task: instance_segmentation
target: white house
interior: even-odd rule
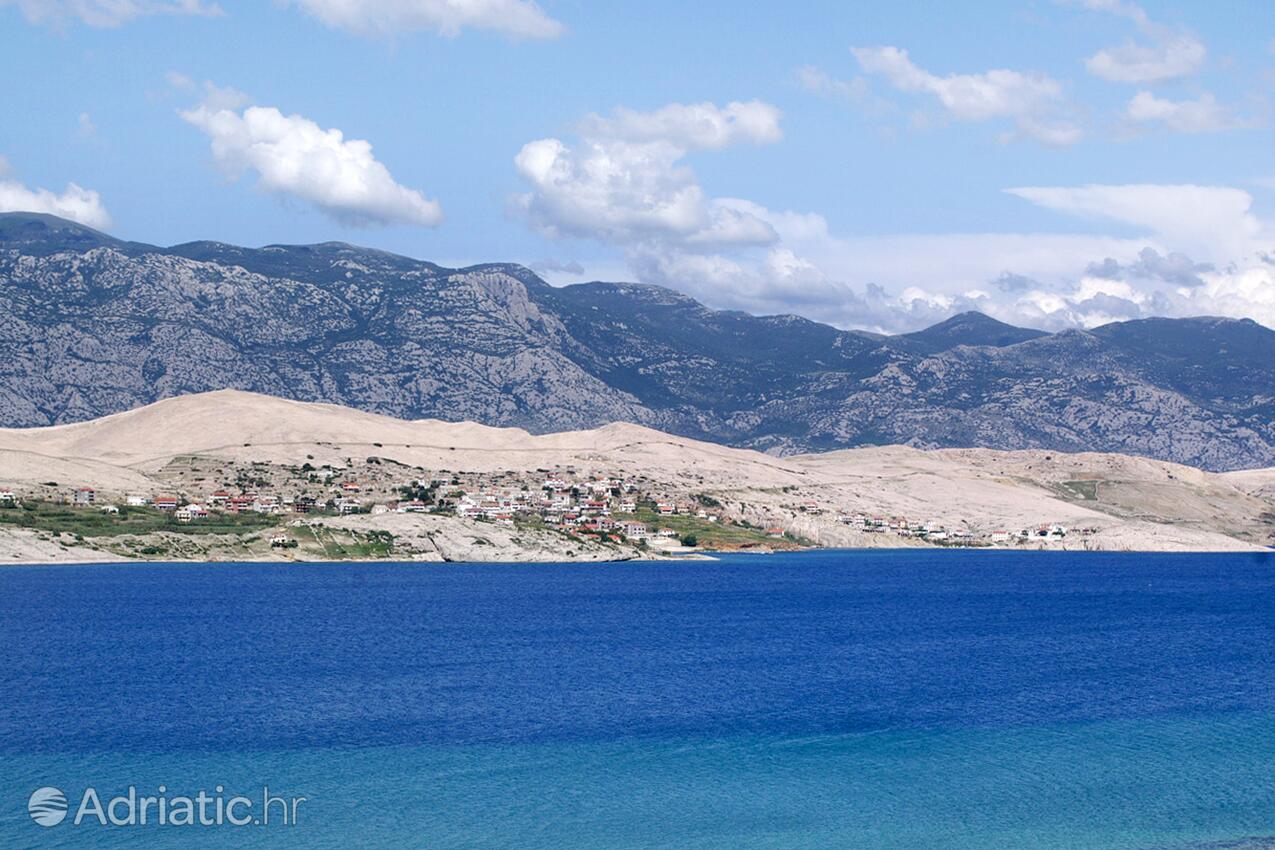
[[[625,522],[620,527],[621,533],[627,538],[631,540],[646,540],[650,535],[648,527],[644,523],[638,522]]]

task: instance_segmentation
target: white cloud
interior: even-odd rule
[[[1044,208],[1094,221],[1097,233],[979,233],[837,236],[817,213],[773,210],[748,199],[709,196],[683,159],[688,153],[747,143],[763,144],[779,137],[778,121],[739,121],[740,110],[703,104],[585,119],[578,142],[544,139],[525,145],[516,158],[517,169],[530,188],[517,202],[532,224],[551,237],[590,238],[619,248],[636,280],[664,285],[694,296],[710,306],[759,313],[795,313],[839,326],[894,332],[914,330],[964,310],[981,310],[1009,322],[1052,329],[1154,315],[1186,316],[1204,313],[1253,318],[1275,325],[1275,290],[1270,287],[1275,265],[1260,258],[1275,245],[1275,231],[1257,216],[1249,193],[1227,186],[1163,185],[1020,186],[1006,191]],[[1000,107],[974,107],[949,92],[948,99],[969,115],[995,114]],[[920,71],[926,92],[933,82]]]
[[[1138,84],[1162,81],[1192,75],[1202,66],[1206,53],[1204,45],[1192,36],[1182,35],[1151,46],[1140,45],[1130,42],[1120,46],[1101,50],[1086,60],[1086,68],[1094,75],[1109,81]]]
[[[1103,49],[1084,60],[1087,70],[1092,74],[1108,81],[1140,84],[1157,82],[1193,75],[1203,66],[1208,50],[1194,35],[1184,31],[1176,31],[1152,21],[1140,6],[1115,0],[1085,0],[1084,5],[1090,9],[1107,12],[1131,19],[1150,43],[1145,45],[1130,41],[1120,46]]]
[[[297,114],[285,115],[274,107],[249,106],[243,109],[244,95],[233,90],[209,86],[207,99],[197,107],[180,112],[182,118],[209,136],[214,161],[233,177],[250,170],[258,175],[258,186],[265,191],[307,201],[337,221],[350,225],[405,224],[432,227],[442,222],[441,205],[396,182],[387,168],[373,156],[371,143],[346,137],[339,129],[323,129],[313,121]]]
[[[854,311],[847,308],[860,300],[849,285],[829,278],[816,264],[799,256],[790,248],[776,246],[765,250],[759,257],[693,253],[676,249],[656,250],[640,248],[630,253],[630,266],[641,281],[664,285],[692,295],[713,307],[745,310],[755,314],[796,313],[815,319],[843,319]]]
[[[689,152],[778,139],[777,121],[730,123],[739,111],[702,105],[590,118],[581,123],[582,138],[574,144],[548,138],[527,144],[517,155],[516,166],[531,190],[517,201],[531,222],[550,237],[584,237],[620,247],[636,279],[685,291],[712,306],[761,313],[794,312],[836,325],[896,332],[916,329],[962,310],[979,309],[1008,321],[1051,328],[1084,325],[1151,314],[1186,315],[1203,312],[1264,317],[1260,274],[1243,272],[1272,231],[1254,214],[1249,193],[1225,186],[1143,185],[1014,188],[1006,191],[1040,206],[1127,232],[1122,234],[1002,233],[844,237],[831,234],[827,221],[816,213],[772,210],[749,199],[708,196],[682,158]]]
[[[78,131],[81,137],[88,138],[94,137],[97,133],[97,128],[90,115],[86,112],[81,112],[77,121]]]
[[[566,29],[531,0],[284,0],[299,7],[328,26],[358,35],[386,38],[412,31],[433,31],[446,36],[455,36],[464,28],[492,30],[514,38],[544,39],[557,38]]]
[[[1093,327],[1111,322],[1159,316],[1180,317],[1212,315],[1252,319],[1275,328],[1275,268],[1263,263],[1252,263],[1241,268],[1204,273],[1200,285],[1192,287],[1173,287],[1149,284],[1134,284],[1091,275],[1083,275],[1067,284],[1053,287],[1041,286],[1020,294],[1012,301],[988,305],[988,311],[1005,320],[1050,329],[1058,329],[1075,326]]]
[[[609,118],[591,114],[581,122],[580,131],[583,136],[594,139],[606,139],[630,143],[665,142],[687,150],[717,150],[739,143],[768,144],[777,142],[782,138],[779,110],[770,104],[755,100],[746,102],[730,102],[723,108],[710,103],[686,104],[670,104],[651,112],[640,112],[619,106]]]
[[[1163,256],[1153,248],[1147,247],[1140,252],[1137,261],[1123,265],[1112,258],[1106,258],[1100,263],[1091,263],[1085,274],[1112,280],[1155,281],[1190,287],[1203,285],[1202,273],[1216,271],[1211,265],[1197,263],[1184,254],[1175,251]]]
[[[835,325],[890,332],[911,331],[971,308],[1013,323],[1055,329],[1156,315],[1185,316],[1206,314],[1253,318],[1275,327],[1275,266],[1261,254],[1275,244],[1271,228],[1254,214],[1248,194],[1225,186],[1089,186],[1016,189],[1015,194],[1059,212],[1125,226],[1136,232],[1126,236],[1044,233],[905,234],[867,237],[834,237],[821,217],[811,214],[775,213],[744,200],[728,202],[769,222],[781,238],[761,263],[675,258],[638,267],[645,278],[686,290],[715,306],[777,313],[791,310]],[[1198,262],[1182,250],[1195,245],[1211,263]],[[786,276],[799,285],[784,286]]]
[[[801,213],[790,211],[774,211],[754,202],[736,198],[721,198],[715,202],[720,205],[767,222],[784,242],[804,242],[828,238],[828,226],[824,217],[816,213]]]
[[[118,26],[137,17],[153,15],[192,15],[209,17],[222,15],[220,5],[199,0],[0,0],[0,6],[16,6],[30,23],[63,26],[69,22],[78,21],[90,26],[107,28]]]
[[[71,182],[60,195],[46,189],[31,189],[16,180],[7,177],[10,170],[7,160],[0,156],[0,212],[31,212],[49,214],[75,221],[93,228],[104,229],[109,227],[112,221],[98,193]]]
[[[1211,93],[1205,93],[1193,100],[1174,100],[1158,97],[1147,91],[1140,91],[1132,98],[1126,108],[1125,116],[1129,121],[1139,124],[1158,124],[1175,131],[1187,133],[1215,132],[1252,126],[1252,122],[1241,119],[1231,108],[1219,103]]]
[[[1059,118],[1056,113],[1063,96],[1062,85],[1047,75],[998,69],[976,74],[934,75],[913,63],[906,50],[891,46],[858,47],[850,49],[865,72],[883,77],[895,88],[904,92],[932,95],[946,111],[957,120],[974,122],[1002,118],[1014,120],[1019,134],[1052,145],[1074,144],[1083,134],[1081,128],[1071,121]]]
[[[693,151],[709,151],[740,144],[772,144],[781,138],[779,111],[768,104],[752,101],[726,104],[672,104],[647,113],[619,109],[607,117],[591,115],[577,125],[581,139],[573,145],[551,137],[526,144],[515,158],[516,168],[532,190],[516,198],[516,204],[532,225],[551,238],[588,238],[619,247],[638,280],[670,286],[717,306],[764,312],[785,312],[800,304],[813,315],[825,306],[855,298],[846,285],[829,279],[816,264],[783,241],[790,239],[818,239],[827,236],[827,223],[818,215],[788,212],[776,213],[746,199],[709,197],[683,158]]]
[[[170,70],[165,75],[165,79],[171,89],[182,92],[194,92],[197,87],[195,82],[189,77],[179,72]]]
[[[1275,329],[1275,268],[1267,262],[1236,270],[1223,271],[1205,276],[1205,285],[1192,300],[1193,304],[1199,305],[1198,313],[1251,318]]]
[[[806,65],[796,71],[796,79],[799,86],[808,91],[818,94],[844,97],[851,100],[860,100],[867,95],[867,83],[863,78],[857,77],[848,81],[835,78],[816,66]]]
[[[1076,187],[1018,187],[1005,191],[1044,207],[1072,215],[1127,224],[1148,233],[1172,248],[1211,262],[1225,262],[1250,253],[1256,248],[1265,228],[1252,211],[1252,196],[1237,188],[1215,186],[1143,184],[1139,185],[1091,185]]]
[[[757,217],[713,200],[704,192],[692,170],[681,161],[691,150],[712,150],[739,143],[766,144],[780,139],[777,109],[755,101],[718,107],[712,104],[671,105],[647,114],[618,109],[611,117],[590,116],[580,124],[581,141],[573,147],[554,137],[526,143],[515,158],[516,169],[532,190],[516,199],[517,205],[536,227],[551,237],[571,236],[591,238],[627,247],[646,242],[708,250],[713,247],[769,244],[776,238],[772,229]]]
[[[1080,325],[1090,327],[1112,321],[1158,316],[1216,315],[1254,319],[1275,328],[1275,268],[1267,253],[1275,238],[1275,230],[1253,212],[1251,196],[1231,187],[1180,185],[1134,185],[1124,186],[1040,187],[1008,190],[1014,194],[1059,212],[1129,225],[1147,233],[1101,254],[1107,258],[1062,275],[1034,274],[1028,261],[1007,266],[1007,299],[987,305],[992,313],[1003,319],[1052,328]],[[1146,245],[1130,256],[1128,248],[1140,241]],[[1192,257],[1216,261],[1202,264]]]

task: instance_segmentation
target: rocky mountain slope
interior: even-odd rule
[[[31,426],[80,421],[181,394],[235,388],[300,400],[330,402],[397,417],[466,420],[543,432],[628,421],[699,439],[784,453],[877,444],[1123,452],[1221,470],[1275,465],[1275,332],[1249,321],[1206,318],[1129,322],[1052,334],[1005,325],[980,314],[965,314],[918,333],[890,337],[833,328],[796,317],[714,311],[671,290],[646,285],[599,283],[553,288],[522,266],[501,264],[455,269],[340,243],[248,249],[209,241],[163,248],[121,241],[58,218],[18,213],[0,215],[0,425]]]

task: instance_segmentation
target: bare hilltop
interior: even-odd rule
[[[133,410],[77,424],[0,431],[0,559],[9,562],[151,559],[232,560],[377,558],[436,560],[592,560],[684,556],[709,549],[770,550],[811,546],[952,546],[1157,551],[1257,550],[1275,545],[1275,469],[1215,474],[1179,464],[1117,454],[876,447],[782,457],[678,437],[631,423],[542,435],[463,422],[399,419],[337,406],[227,390],[171,398]]]

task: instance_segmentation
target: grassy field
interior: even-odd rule
[[[1093,501],[1097,500],[1097,481],[1089,480],[1072,480],[1059,483],[1065,498]]]
[[[0,526],[14,526],[56,534],[70,534],[84,538],[107,537],[128,534],[144,534],[160,531],[194,535],[207,534],[241,534],[276,525],[278,519],[258,514],[221,515],[215,514],[208,518],[180,524],[169,514],[150,507],[120,507],[118,514],[106,513],[95,507],[75,507],[54,503],[28,500],[19,506],[0,508]]]
[[[638,520],[655,530],[662,528],[673,528],[681,538],[687,535],[695,536],[698,547],[711,550],[726,550],[757,547],[762,544],[773,549],[796,545],[793,540],[768,538],[761,529],[710,521],[687,515],[663,516],[643,506],[634,514],[616,514],[612,518],[619,522]]]

